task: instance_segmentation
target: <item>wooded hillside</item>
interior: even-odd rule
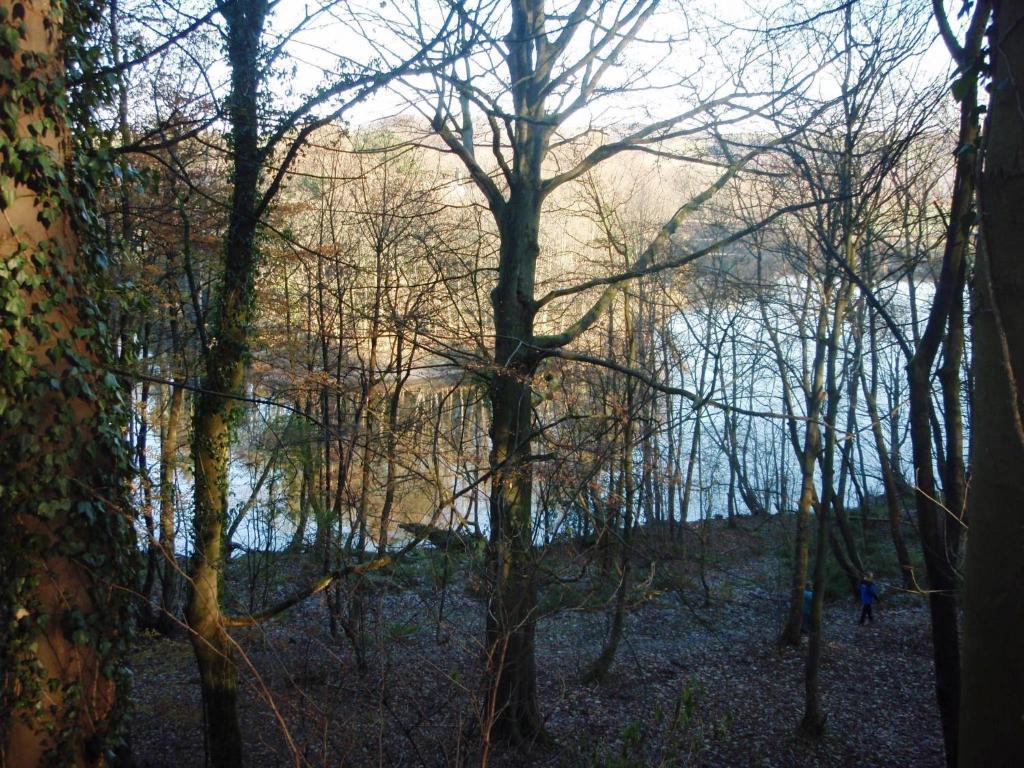
[[[1024,555],[1019,278],[1021,12],[1006,0],[678,4],[647,0],[316,1],[0,0],[0,231],[0,765],[604,765],[1024,765]]]

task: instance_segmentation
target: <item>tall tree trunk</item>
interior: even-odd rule
[[[821,707],[819,676],[823,636],[822,618],[830,534],[829,512],[834,504],[834,467],[837,441],[835,424],[838,416],[841,395],[837,382],[837,362],[844,319],[852,285],[847,283],[838,289],[828,346],[825,374],[827,401],[825,416],[825,439],[821,464],[822,497],[818,506],[818,523],[811,622],[805,679],[805,711],[799,730],[803,735],[815,738],[823,735],[826,716]],[[845,253],[848,263],[852,263],[852,236],[847,227]]]
[[[680,477],[678,454],[676,446],[675,415],[672,404],[673,398],[665,398],[665,428],[668,447],[667,451],[666,468],[668,474],[666,492],[666,512],[668,527],[669,540],[675,539],[675,497],[678,488]],[[666,371],[670,370],[666,360]]]
[[[537,361],[522,345],[533,338],[533,270],[538,251],[540,200],[535,190],[526,189],[509,201],[501,221],[501,248],[498,284],[491,295],[495,328],[495,370],[490,383],[491,421],[490,429],[491,447],[489,463],[492,474],[491,488],[489,561],[494,582],[487,615],[486,640],[489,688],[488,713],[492,723],[487,735],[526,744],[544,734],[537,701],[535,652],[536,586],[532,539],[532,467],[531,460],[532,396],[531,380]]]
[[[703,408],[699,407],[694,410],[694,426],[691,438],[690,447],[687,458],[687,466],[682,485],[682,494],[680,500],[680,521],[685,531],[691,504],[694,475],[697,462],[701,439]]]
[[[736,490],[737,477],[739,466],[739,450],[737,437],[738,421],[738,416],[735,411],[727,411],[724,416],[724,428],[726,435],[726,448],[729,459],[729,476],[727,496],[727,524],[729,528],[735,528],[736,524],[735,518],[737,513]],[[734,327],[730,336],[730,375],[731,383],[729,403],[736,406],[738,402],[737,390],[737,363],[736,332]]]
[[[1024,4],[995,0],[989,40],[992,53],[992,91],[983,171],[979,191],[981,222],[973,294],[973,337],[975,393],[971,459],[972,473],[969,507],[970,531],[967,545],[964,600],[963,691],[960,754],[962,768],[997,768],[1024,765],[1024,505],[1024,407],[1021,384],[1024,373],[1024,314],[1021,303],[1024,269],[1019,250],[1024,239],[1020,203],[1024,190],[1024,129],[1020,109],[1024,79]]]
[[[261,158],[258,143],[259,42],[268,8],[265,0],[236,0],[220,7],[227,24],[227,45],[231,76],[231,92],[228,104],[233,154],[232,197],[224,255],[224,271],[218,290],[216,309],[202,390],[196,397],[193,446],[195,507],[194,512],[195,549],[190,569],[190,595],[186,612],[201,679],[205,735],[209,759],[213,768],[234,768],[242,764],[242,738],[237,715],[237,673],[232,642],[225,629],[220,604],[220,586],[224,565],[223,537],[227,511],[227,487],[231,421],[236,404],[231,396],[241,391],[253,311],[257,256],[255,246],[258,204],[257,194]]]
[[[44,0],[0,3],[0,59],[0,144],[4,146],[0,186],[0,495],[0,764],[17,768],[41,765],[95,766],[106,763],[108,750],[117,749],[126,694],[120,674],[129,628],[128,602],[137,565],[125,482],[130,461],[121,431],[128,422],[103,371],[110,358],[109,336],[99,328],[93,259],[79,246],[83,222],[76,218],[78,210],[95,210],[95,202],[80,192],[99,180],[75,178],[81,166],[72,162],[71,133],[67,127],[66,38],[84,39],[82,16]]]
[[[145,613],[139,620],[149,624],[155,623],[151,603],[153,587],[155,583],[158,564],[160,560],[156,525],[153,514],[153,492],[148,459],[148,435],[149,429],[148,418],[150,387],[150,381],[143,381],[140,386],[139,400],[136,404],[138,411],[136,418],[135,461],[138,468],[140,488],[142,495],[141,512],[147,535],[147,552],[144,579],[140,589],[141,610]],[[151,323],[145,322],[142,329],[141,359],[145,360],[148,356]]]
[[[686,528],[692,497],[694,475],[698,460],[698,455],[701,443],[702,421],[704,410],[703,405],[699,404],[694,408],[694,425],[687,460],[686,471],[682,486],[682,494],[680,500],[680,521],[684,531]],[[700,371],[697,382],[698,394],[715,388],[717,380],[717,366],[713,367],[711,382],[707,382],[708,367],[711,356],[711,325],[709,320],[705,325],[703,352]],[[682,442],[680,431],[680,443]]]
[[[934,415],[930,377],[932,368],[950,315],[959,302],[955,294],[962,289],[961,277],[974,219],[973,200],[980,130],[977,98],[978,58],[989,11],[987,3],[977,3],[958,63],[962,72],[957,90],[960,101],[960,122],[952,200],[941,269],[928,319],[907,367],[910,399],[910,432],[913,450],[916,508],[928,583],[937,697],[942,725],[947,765],[952,768],[957,765],[959,746],[959,717],[961,680],[958,617],[956,602],[958,583],[956,567],[948,558],[947,531],[952,522],[937,501],[938,492],[933,465],[934,459],[943,467],[942,444],[932,445],[939,438],[932,426]]]
[[[299,484],[294,511],[297,516],[295,530],[287,548],[288,552],[300,552],[305,546],[306,534],[309,518],[309,513],[312,506],[311,499],[315,494],[315,477],[313,455],[313,443],[314,437],[311,433],[308,437],[303,435],[299,453],[300,466],[297,471],[299,478]],[[304,406],[301,396],[296,405],[302,409],[305,419],[309,423],[312,410],[312,396],[306,394]]]
[[[807,418],[803,448],[798,456],[801,473],[801,487],[796,518],[796,534],[794,538],[793,570],[791,579],[789,609],[786,623],[780,636],[780,642],[791,645],[799,645],[803,605],[803,598],[810,558],[810,536],[811,514],[816,497],[814,471],[821,440],[821,431],[818,421],[825,396],[824,381],[828,337],[827,330],[829,307],[829,291],[825,290],[821,297],[815,335],[815,351],[811,371],[812,381],[806,396]],[[780,373],[785,376],[784,367]]]
[[[387,434],[385,439],[386,466],[385,493],[381,508],[379,541],[378,548],[380,552],[385,552],[388,545],[390,519],[396,495],[397,487],[399,414],[402,396],[405,386],[413,370],[412,363],[415,356],[415,339],[413,343],[413,348],[406,357],[404,347],[405,342],[404,335],[400,331],[395,346],[395,379],[388,405]]]
[[[851,472],[855,430],[859,381],[858,373],[861,368],[863,313],[864,306],[862,301],[860,310],[854,319],[854,348],[852,354],[844,363],[847,380],[847,409],[845,433],[841,452],[839,477],[835,492],[832,496],[836,523],[840,531],[845,549],[841,562],[847,562],[851,568],[844,568],[853,580],[854,586],[864,572],[865,568],[845,507],[847,495],[847,482]]]
[[[902,531],[902,507],[897,475],[893,468],[892,460],[886,445],[883,429],[877,406],[877,348],[873,326],[870,333],[872,374],[870,388],[862,369],[861,381],[882,477],[891,536],[902,575],[903,588],[908,589],[917,589],[917,582]]]
[[[946,335],[943,344],[943,362],[938,372],[943,402],[943,429],[946,460],[943,469],[943,487],[946,517],[945,541],[946,545],[946,559],[955,566],[961,559],[962,534],[966,527],[967,480],[964,459],[964,439],[961,376],[965,345],[963,300],[966,281],[967,262],[964,258],[960,263],[955,282]]]
[[[176,383],[171,385],[171,393],[166,420],[161,436],[160,473],[159,485],[160,515],[161,583],[161,615],[160,622],[161,632],[170,633],[175,626],[176,598],[178,579],[178,564],[176,559],[175,534],[175,472],[178,448],[178,437],[184,398],[184,388]]]
[[[636,394],[634,381],[626,380],[625,423],[622,430],[621,452],[619,460],[622,483],[621,503],[623,510],[622,526],[618,544],[619,558],[619,579],[616,589],[611,625],[601,652],[584,676],[585,682],[602,681],[610,669],[621,639],[625,622],[626,606],[630,575],[630,548],[636,496],[633,461]],[[626,337],[626,359],[629,366],[634,368],[636,360],[635,348],[636,340],[630,301],[628,294],[624,299],[624,325]],[[645,461],[643,465],[645,476],[650,471],[650,465]]]

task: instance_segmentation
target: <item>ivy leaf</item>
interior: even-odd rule
[[[14,204],[16,197],[16,192],[13,178],[5,175],[0,182],[0,209],[6,209],[10,207]]]
[[[967,97],[970,87],[970,85],[964,77],[959,77],[951,83],[951,90],[954,100],[958,102],[963,102]]]
[[[24,312],[25,304],[23,297],[19,294],[14,294],[9,298],[4,307],[5,311],[16,316],[23,316]]]

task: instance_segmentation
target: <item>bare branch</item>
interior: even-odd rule
[[[725,411],[753,417],[791,421],[800,421],[817,424],[823,427],[828,426],[819,420],[792,414],[787,414],[749,409],[736,406],[708,397],[703,397],[683,387],[678,387],[658,381],[644,371],[623,365],[610,360],[589,355],[559,349],[555,350],[541,350],[543,356],[594,365],[626,375],[637,380],[661,393],[683,397],[693,403],[695,410],[710,406]]]
[[[559,334],[536,337],[535,343],[547,349],[565,346],[595,324],[614,299],[618,283],[682,267],[762,229],[779,217],[810,207],[837,202],[840,198],[796,204],[778,209],[760,221],[734,233],[706,247],[679,257],[656,263],[651,263],[656,256],[667,249],[672,235],[693,210],[713,195],[728,180],[721,177],[713,185],[678,210],[676,214],[666,224],[630,270],[614,275],[598,278],[567,288],[551,291],[536,303],[542,306],[557,298],[573,295],[595,287],[609,286],[585,314],[565,331]]]

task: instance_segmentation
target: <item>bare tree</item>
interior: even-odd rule
[[[584,148],[574,157],[564,151],[575,143],[572,124],[612,93],[639,93],[662,86],[620,65],[630,48],[643,45],[656,56],[668,56],[669,46],[652,44],[641,34],[659,11],[658,2],[580,2],[556,7],[540,0],[517,0],[505,13],[489,3],[464,12],[461,21],[484,41],[481,52],[456,65],[436,69],[432,128],[467,170],[494,219],[499,242],[496,285],[491,293],[493,340],[489,381],[491,454],[490,562],[493,587],[487,613],[487,658],[490,706],[484,734],[526,744],[544,736],[537,704],[534,641],[536,587],[532,536],[533,474],[532,378],[545,358],[567,356],[565,348],[596,324],[612,303],[623,281],[681,266],[722,245],[717,242],[681,255],[673,251],[672,238],[687,219],[764,149],[739,142],[731,160],[718,163],[718,175],[672,213],[627,270],[536,295],[541,266],[539,233],[546,202],[557,188],[578,179],[606,159],[627,151],[655,152],[668,141],[708,135],[713,126],[723,126],[782,107],[803,82],[778,76],[774,96],[746,92],[726,73],[717,87],[701,88],[698,77],[675,88],[691,97],[691,104],[612,138],[600,131],[583,131]],[[569,300],[590,300],[575,321],[554,329]],[[477,142],[473,117],[482,113],[490,140]],[[478,153],[478,145],[489,147],[490,160]]]
[[[268,0],[238,0],[217,5],[226,23],[227,55],[231,76],[227,107],[232,155],[231,188],[223,267],[218,283],[202,386],[195,403],[193,429],[195,550],[189,573],[191,587],[187,615],[202,680],[206,736],[213,766],[240,766],[243,752],[236,709],[237,677],[232,640],[226,630],[218,591],[225,558],[223,536],[227,506],[227,473],[232,419],[246,370],[246,357],[254,314],[254,285],[260,258],[256,243],[262,217],[267,213],[309,135],[336,119],[352,104],[381,87],[389,77],[409,69],[409,61],[387,74],[366,67],[351,74],[340,74],[293,108],[266,121],[266,80],[269,69],[285,50],[286,39],[268,47],[263,39],[270,6]],[[329,4],[306,16],[304,24],[330,9]]]

